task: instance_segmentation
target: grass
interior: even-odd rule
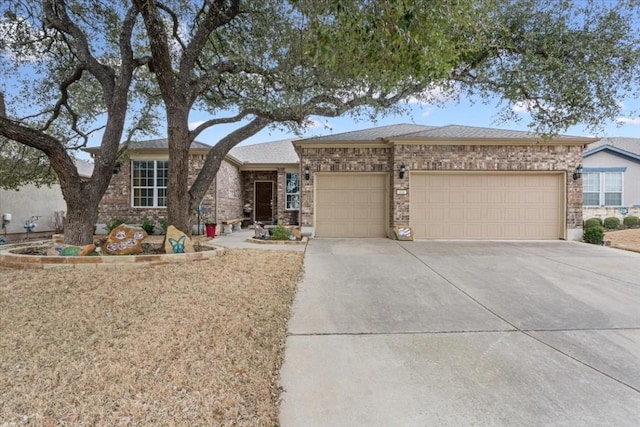
[[[25,271],[0,268],[0,425],[85,425],[108,426],[133,425],[192,426],[277,426],[279,396],[278,371],[281,364],[287,320],[302,262],[300,252],[252,250],[229,250],[225,256],[203,262],[116,271],[102,270]]]

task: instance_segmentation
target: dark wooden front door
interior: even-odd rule
[[[269,222],[272,221],[273,213],[272,205],[273,195],[273,182],[263,182],[257,181],[255,184],[255,207],[254,211],[255,221]]]

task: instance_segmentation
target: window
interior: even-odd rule
[[[167,184],[168,178],[168,161],[155,161],[132,161],[132,207],[166,207]]]
[[[621,206],[623,201],[623,172],[617,171],[593,171],[583,172],[583,205],[588,206]]]
[[[286,210],[299,210],[300,200],[300,195],[299,180],[300,174],[297,172],[286,172],[286,186],[285,190],[286,198]]]

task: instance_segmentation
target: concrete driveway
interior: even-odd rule
[[[427,241],[401,242],[385,239],[316,239],[309,242],[305,258],[305,273],[294,304],[281,379],[284,391],[280,417],[281,427],[314,426],[602,426],[640,426],[640,254],[573,242],[471,242]]]

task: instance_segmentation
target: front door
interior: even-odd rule
[[[272,221],[273,214],[272,210],[273,192],[273,182],[269,181],[255,181],[255,200],[254,219],[255,221],[268,222]]]

